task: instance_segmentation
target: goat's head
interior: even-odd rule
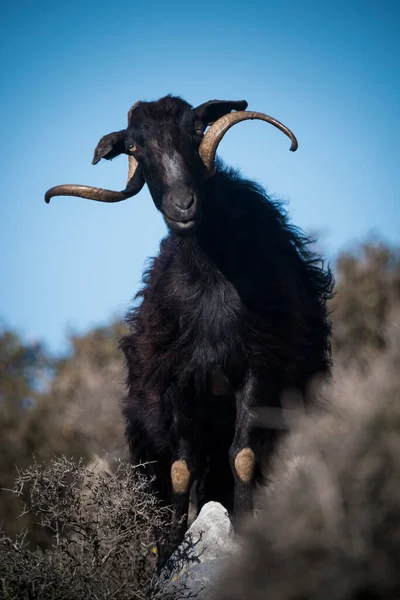
[[[103,158],[109,160],[121,154],[129,155],[129,171],[126,189],[120,192],[78,185],[62,185],[51,188],[45,195],[46,203],[55,195],[67,195],[83,197],[104,202],[117,202],[128,198],[138,193],[146,182],[156,206],[163,214],[168,225],[175,233],[183,233],[191,230],[200,220],[205,179],[213,175],[216,150],[224,134],[234,124],[246,119],[259,119],[272,123],[291,138],[291,151],[297,150],[297,141],[293,133],[278,121],[262,113],[246,111],[247,101],[225,101],[213,100],[194,108],[180,98],[168,96],[154,102],[139,102],[132,106],[128,114],[128,128],[106,135],[99,142],[94,152],[93,165]]]

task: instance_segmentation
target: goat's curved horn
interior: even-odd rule
[[[86,198],[92,200],[109,203],[119,202],[127,199],[139,193],[144,184],[144,179],[137,162],[133,156],[129,156],[129,166],[127,186],[123,191],[115,191],[89,186],[72,184],[58,185],[51,188],[45,193],[45,202],[49,203],[52,197],[57,196],[72,196]]]
[[[84,185],[69,184],[54,186],[47,191],[45,195],[45,202],[49,203],[52,197],[57,196],[71,196],[80,197],[102,202],[111,203],[119,202],[127,199],[139,193],[144,184],[144,179],[140,168],[138,168],[138,162],[132,155],[128,155],[128,176],[126,188],[122,191],[116,191]],[[132,113],[140,102],[136,102],[130,109],[128,113],[128,127],[131,123]]]
[[[127,187],[122,191],[116,191],[84,185],[68,184],[55,186],[49,189],[45,195],[45,202],[49,203],[52,197],[57,196],[72,196],[86,198],[92,200],[109,203],[119,202],[127,199],[139,193],[144,184],[144,179],[140,169],[137,168],[137,161],[131,156],[129,156],[129,171]]]
[[[291,139],[290,151],[296,151],[298,147],[298,143],[296,138],[290,130],[278,120],[263,113],[252,111],[237,111],[239,112],[230,113],[222,117],[215,122],[206,133],[200,145],[199,152],[203,162],[211,175],[214,170],[214,164],[216,152],[218,146],[226,132],[235,124],[247,120],[261,120],[270,123],[279,129]]]

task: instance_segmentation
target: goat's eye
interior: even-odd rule
[[[137,151],[137,147],[136,145],[132,145],[129,147],[129,151],[132,152],[133,152]]]

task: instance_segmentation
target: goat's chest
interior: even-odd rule
[[[224,385],[219,374],[228,370],[230,365],[235,363],[239,360],[240,348],[240,336],[242,307],[240,299],[234,287],[222,277],[209,281],[199,281],[194,285],[186,287],[181,293],[179,301],[179,340],[178,345],[182,351],[182,360],[194,370],[200,370],[209,374],[215,383],[215,390]]]
[[[220,344],[232,343],[234,338],[238,336],[240,324],[241,302],[235,288],[222,277],[212,282],[199,282],[194,286],[189,287],[180,302],[181,308],[180,312],[179,325],[180,334],[185,337],[189,335],[199,343],[210,344],[216,349]]]

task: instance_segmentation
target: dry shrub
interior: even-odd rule
[[[165,523],[169,520],[169,510],[160,507],[155,496],[149,491],[149,481],[138,469],[118,461],[113,473],[62,458],[52,460],[44,464],[33,463],[29,468],[20,473],[15,483],[14,493],[21,497],[27,496],[26,510],[31,512],[39,518],[41,525],[53,532],[54,542],[50,549],[30,551],[26,544],[24,533],[14,541],[3,534],[0,540],[0,597],[8,600],[23,598],[34,600],[116,599],[155,598],[159,595],[152,582],[155,568],[154,546],[156,541],[156,531],[160,534],[166,529]]]
[[[390,325],[393,313],[400,310],[400,248],[390,246],[378,240],[370,239],[354,246],[351,250],[340,253],[336,266],[336,280],[335,295],[330,304],[333,323],[333,345],[335,361],[348,365],[364,368],[368,368],[372,353],[386,350],[385,333]]]
[[[359,370],[340,365],[334,370],[334,384],[326,386],[320,408],[310,415],[303,416],[283,443],[279,455],[275,457],[270,487],[261,491],[259,513],[248,527],[241,552],[234,559],[213,596],[214,600],[351,600],[396,599],[400,596],[400,319],[389,319],[390,326],[384,334],[386,349],[370,357],[367,369]]]
[[[35,517],[30,512],[18,518],[21,511],[21,504],[17,496],[3,492],[2,488],[11,488],[18,470],[27,469],[35,456],[38,461],[49,461],[53,456],[83,457],[86,461],[95,453],[102,455],[106,452],[120,458],[127,454],[120,404],[124,393],[123,382],[122,354],[118,351],[118,341],[125,329],[117,320],[106,327],[100,327],[80,336],[70,336],[70,351],[67,357],[59,358],[49,355],[41,345],[27,343],[16,333],[7,329],[0,330],[0,437],[2,444],[0,456],[0,522],[7,535],[14,538],[18,532],[28,526],[30,531],[26,539],[34,547],[39,544],[43,549],[52,543],[48,531],[37,526]]]
[[[28,538],[32,544],[46,546],[52,541],[44,529],[37,527],[33,515],[26,514],[21,518],[22,505],[15,495],[4,492],[3,488],[12,488],[18,469],[27,468],[32,462],[34,456],[40,461],[45,461],[55,455],[60,456],[64,454],[75,458],[89,456],[83,438],[78,430],[65,425],[63,419],[64,406],[61,399],[47,396],[42,390],[53,371],[52,361],[40,344],[25,343],[16,332],[5,329],[0,331],[0,438],[1,442],[0,463],[0,524],[8,535],[13,537],[25,527],[30,527],[30,533]]]
[[[71,335],[69,339],[72,351],[69,356],[58,361],[55,376],[51,384],[50,395],[63,406],[63,424],[65,428],[78,432],[84,441],[87,452],[100,454],[104,452],[123,459],[128,457],[124,434],[124,425],[121,408],[121,403],[125,393],[124,387],[125,375],[123,368],[123,357],[118,348],[119,340],[126,331],[125,326],[118,321],[113,321],[106,327],[98,327],[81,336]]]

